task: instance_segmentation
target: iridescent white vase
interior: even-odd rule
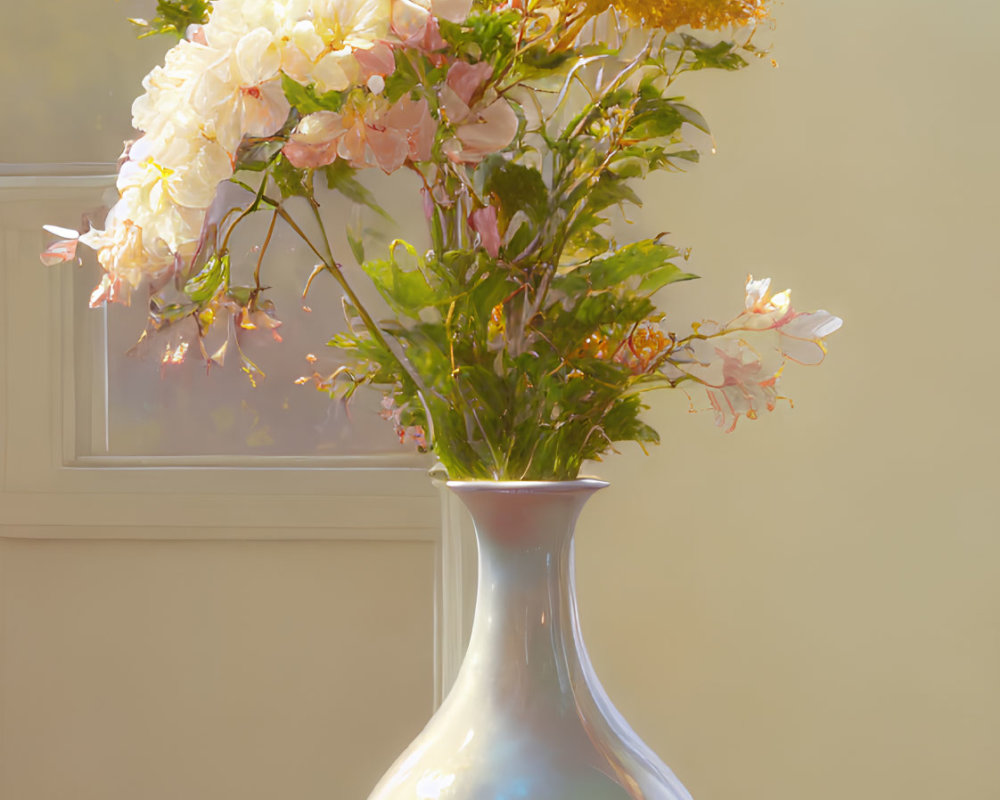
[[[375,788],[369,800],[688,800],[690,795],[665,764],[639,738],[612,705],[594,672],[581,636],[575,594],[573,535],[575,522],[586,499],[608,484],[595,479],[560,482],[448,482],[473,515],[479,549],[479,579],[476,611],[468,650],[454,685],[441,707]]]

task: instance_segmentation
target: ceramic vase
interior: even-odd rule
[[[587,479],[564,482],[449,482],[447,487],[458,495],[472,514],[479,550],[479,578],[476,610],[468,649],[452,690],[427,725],[380,781],[368,800],[690,800],[690,795],[664,763],[637,736],[614,707],[594,673],[581,636],[575,595],[573,534],[575,523],[585,501],[607,483]]]

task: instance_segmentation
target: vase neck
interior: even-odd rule
[[[596,480],[546,484],[448,484],[456,491],[473,515],[479,547],[479,579],[475,620],[463,672],[475,673],[477,685],[490,684],[494,690],[520,694],[525,699],[537,695],[551,696],[552,683],[568,687],[574,674],[587,662],[580,636],[573,577],[573,537],[575,523],[582,507],[592,493],[606,485]]]

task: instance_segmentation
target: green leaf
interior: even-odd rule
[[[673,283],[697,279],[697,275],[685,272],[671,262],[657,269],[652,271],[643,278],[638,287],[640,294],[649,295],[668,285]]]
[[[534,224],[540,224],[546,220],[550,213],[548,189],[541,174],[537,169],[506,160],[501,155],[493,155],[484,160],[478,171],[477,178],[482,181],[484,195],[495,195],[499,203],[501,225],[504,227],[518,211],[523,211]]]
[[[253,287],[245,286],[230,286],[227,292],[227,296],[245,308],[250,302],[251,298],[257,290]]]
[[[617,205],[626,202],[641,207],[642,201],[626,180],[620,178],[607,171],[602,173],[600,179],[588,190],[587,199],[587,208],[594,212],[599,212],[613,205]]]
[[[327,182],[328,188],[339,192],[353,202],[366,206],[377,213],[388,222],[393,222],[392,217],[379,206],[372,192],[353,177],[358,172],[342,159],[338,159],[323,169]]]
[[[228,254],[220,255],[214,252],[203,268],[186,282],[183,288],[184,293],[192,301],[200,305],[211,299],[221,290],[225,289],[229,279],[230,260]]]
[[[198,312],[199,308],[198,304],[192,303],[174,303],[162,304],[155,298],[150,298],[148,317],[156,329],[160,329]]]
[[[639,278],[638,290],[647,293],[673,282],[692,279],[697,276],[682,271],[669,261],[681,255],[674,247],[647,239],[623,247],[606,257],[595,259],[558,279],[557,286],[570,296],[589,291],[601,291],[621,285],[631,278]]]
[[[293,197],[291,196],[309,197],[311,193],[305,181],[306,170],[294,167],[284,156],[279,154],[275,159],[272,166],[271,174],[283,198]]]
[[[488,61],[494,65],[506,62],[515,49],[517,40],[517,27],[523,17],[516,11],[473,14],[463,23],[459,24],[442,19],[438,20],[442,38],[450,45],[449,49],[450,53],[475,61]]]
[[[419,75],[404,50],[398,49],[395,55],[395,69],[392,74],[385,78],[385,87],[383,91],[386,98],[390,103],[394,103],[421,83]]]
[[[708,69],[712,68],[733,71],[747,66],[747,62],[735,52],[736,44],[732,42],[723,41],[713,45],[706,44],[690,34],[681,33],[682,38],[688,49],[693,55],[693,59],[687,69],[694,70]]]
[[[262,139],[254,139],[246,138],[239,145],[233,170],[235,172],[242,170],[261,172],[267,168],[284,146],[285,141],[281,139],[270,138]]]
[[[376,288],[394,310],[414,319],[418,319],[421,311],[434,303],[436,295],[420,269],[405,271],[399,265],[396,258],[397,247],[402,246],[407,253],[416,259],[416,249],[407,243],[397,242],[393,248],[389,259],[364,262],[362,267],[372,280]]]
[[[627,128],[626,133],[628,138],[640,140],[667,137],[677,132],[686,120],[674,104],[669,101],[661,99],[642,100],[637,106],[636,113]]]
[[[358,264],[363,264],[365,261],[365,252],[363,240],[363,235],[354,231],[350,225],[346,229],[346,236],[350,248],[355,259]]]
[[[711,133],[709,126],[705,118],[695,109],[683,103],[674,103],[673,106],[681,115],[686,123],[691,125],[705,133]]]
[[[505,83],[512,83],[540,78],[548,78],[560,76],[566,73],[578,59],[578,54],[570,50],[551,50],[543,44],[537,44],[528,48],[521,53],[512,72]]]
[[[140,29],[139,38],[160,34],[171,34],[183,39],[188,27],[193,24],[203,24],[208,21],[211,5],[210,0],[158,0],[157,7],[157,15],[151,22],[141,19],[130,19],[129,21]]]
[[[347,93],[334,91],[318,94],[313,84],[303,85],[281,72],[282,89],[288,102],[303,115],[325,110],[337,112],[342,108]]]
[[[688,149],[686,150],[674,151],[663,154],[667,160],[679,159],[694,163],[700,162],[700,154],[698,150],[692,149]]]

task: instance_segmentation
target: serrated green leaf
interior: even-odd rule
[[[573,295],[591,291],[602,291],[623,284],[631,278],[638,278],[640,283],[659,271],[666,270],[669,275],[678,274],[661,285],[678,280],[690,279],[695,276],[680,277],[685,274],[668,262],[681,254],[674,248],[649,239],[627,245],[605,257],[596,259],[559,278],[555,285],[568,294]]]
[[[170,34],[183,38],[189,26],[193,24],[205,24],[208,20],[211,4],[210,0],[158,0],[157,7],[157,16],[150,22],[140,19],[130,19],[129,21],[140,29],[139,38],[160,34]]]
[[[681,35],[685,45],[692,54],[692,59],[687,67],[691,71],[712,68],[733,71],[747,66],[747,62],[740,56],[734,52],[737,45],[733,42],[723,41],[710,45],[703,42],[691,35],[685,33]]]
[[[518,11],[505,11],[474,14],[461,24],[448,21],[442,18],[438,19],[441,36],[450,45],[449,51],[454,54],[465,57],[474,61],[485,60],[495,65],[506,62],[516,47],[517,39],[517,27],[522,18]]]

